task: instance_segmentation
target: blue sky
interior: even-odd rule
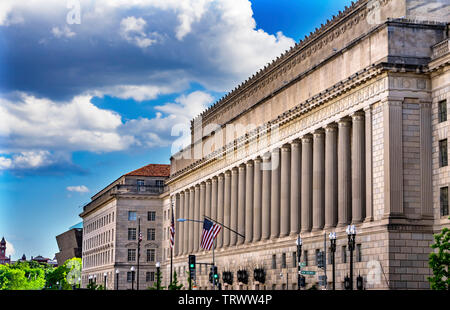
[[[0,7],[0,233],[9,243],[13,259],[41,255],[52,258],[58,250],[55,237],[81,220],[78,216],[82,206],[98,191],[123,174],[150,163],[169,163],[173,141],[187,141],[171,132],[174,127],[188,128],[190,120],[229,91],[335,14],[352,1],[338,0],[298,1],[290,0],[234,0],[170,0],[134,1],[116,0],[117,7],[106,0],[88,1],[36,1],[26,4],[13,0],[2,0]]]

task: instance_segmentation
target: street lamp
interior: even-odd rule
[[[156,262],[157,274],[157,290],[160,290],[160,262]]]
[[[332,282],[333,284],[332,289],[335,290],[335,261],[336,243],[336,233],[334,232],[330,232],[329,236],[330,242],[331,243],[330,248],[332,255]]]
[[[130,289],[134,290],[134,275],[135,269],[133,265],[130,269],[132,274],[132,288]]]
[[[356,229],[354,225],[349,225],[346,230],[348,237],[348,245],[350,253],[350,290],[353,290],[353,253],[355,246]]]
[[[92,275],[90,275],[88,276],[89,284],[92,284],[92,279],[93,279]]]
[[[298,270],[298,290],[302,289],[301,288],[301,254],[302,244],[302,240],[299,234],[298,237],[296,241],[297,248],[297,252]]]
[[[103,275],[104,275],[104,289],[106,290],[107,275],[107,274],[105,271]]]
[[[95,285],[96,283],[96,275],[93,276],[94,280]]]
[[[117,269],[115,270],[116,276],[116,290],[119,290],[119,269]]]

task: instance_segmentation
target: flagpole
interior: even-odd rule
[[[213,286],[213,290],[215,290],[215,279],[214,274],[215,260],[214,251],[216,239],[215,237],[213,240],[212,257],[212,272]]]

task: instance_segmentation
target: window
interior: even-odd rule
[[[129,271],[127,273],[127,282],[132,282],[132,273],[133,272]]]
[[[164,180],[156,180],[156,186],[161,187],[165,186],[164,185]]]
[[[442,187],[444,188],[440,188],[440,208],[441,216],[447,216],[449,215],[448,200],[448,187]]]
[[[305,266],[308,266],[308,251],[306,250],[304,250],[303,255],[303,260],[305,264]]]
[[[276,269],[276,256],[274,253],[272,256],[272,269]]]
[[[286,253],[282,253],[281,260],[281,268],[286,268]]]
[[[136,240],[136,228],[128,228],[128,240]]]
[[[362,262],[362,255],[361,248],[361,244],[357,244],[356,247],[356,261],[358,262]]]
[[[155,240],[155,229],[153,228],[149,228],[151,229],[147,229],[147,240]]]
[[[137,219],[136,212],[137,211],[129,211],[128,214],[128,220],[131,221],[135,221]]]
[[[151,282],[155,281],[155,273],[153,272],[146,272],[146,282]]]
[[[439,141],[439,159],[440,167],[443,167],[448,165],[448,158],[447,143],[447,139],[445,139]]]
[[[439,123],[447,121],[447,101],[445,100],[438,102],[438,117]]]
[[[293,252],[292,255],[292,266],[295,267],[297,266],[297,257],[296,252]]]
[[[155,249],[147,249],[147,262],[151,262],[155,261]]]
[[[136,259],[136,249],[128,249],[128,261],[135,261]]]
[[[346,263],[347,261],[347,259],[346,246],[342,246],[341,257],[341,261],[342,263]]]
[[[148,214],[148,221],[155,221],[156,216],[156,212],[154,211],[149,211]]]

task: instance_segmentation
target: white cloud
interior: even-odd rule
[[[66,187],[66,190],[72,192],[85,193],[89,192],[89,189],[84,185],[80,185],[78,186],[70,186]]]
[[[133,16],[123,18],[120,24],[120,33],[122,37],[128,41],[133,43],[137,45],[137,46],[141,48],[145,48],[150,46],[158,41],[159,36],[157,32],[147,33],[146,34],[144,30],[146,25],[146,21],[142,18],[137,18]]]
[[[64,27],[60,29],[59,27],[53,27],[51,31],[53,35],[57,38],[65,37],[66,38],[70,38],[76,35],[76,33],[72,31],[71,30],[68,26],[64,26]]]
[[[11,254],[11,256],[15,254],[15,249],[13,245],[13,244],[6,240],[5,239],[6,243],[6,256],[10,256]]]

